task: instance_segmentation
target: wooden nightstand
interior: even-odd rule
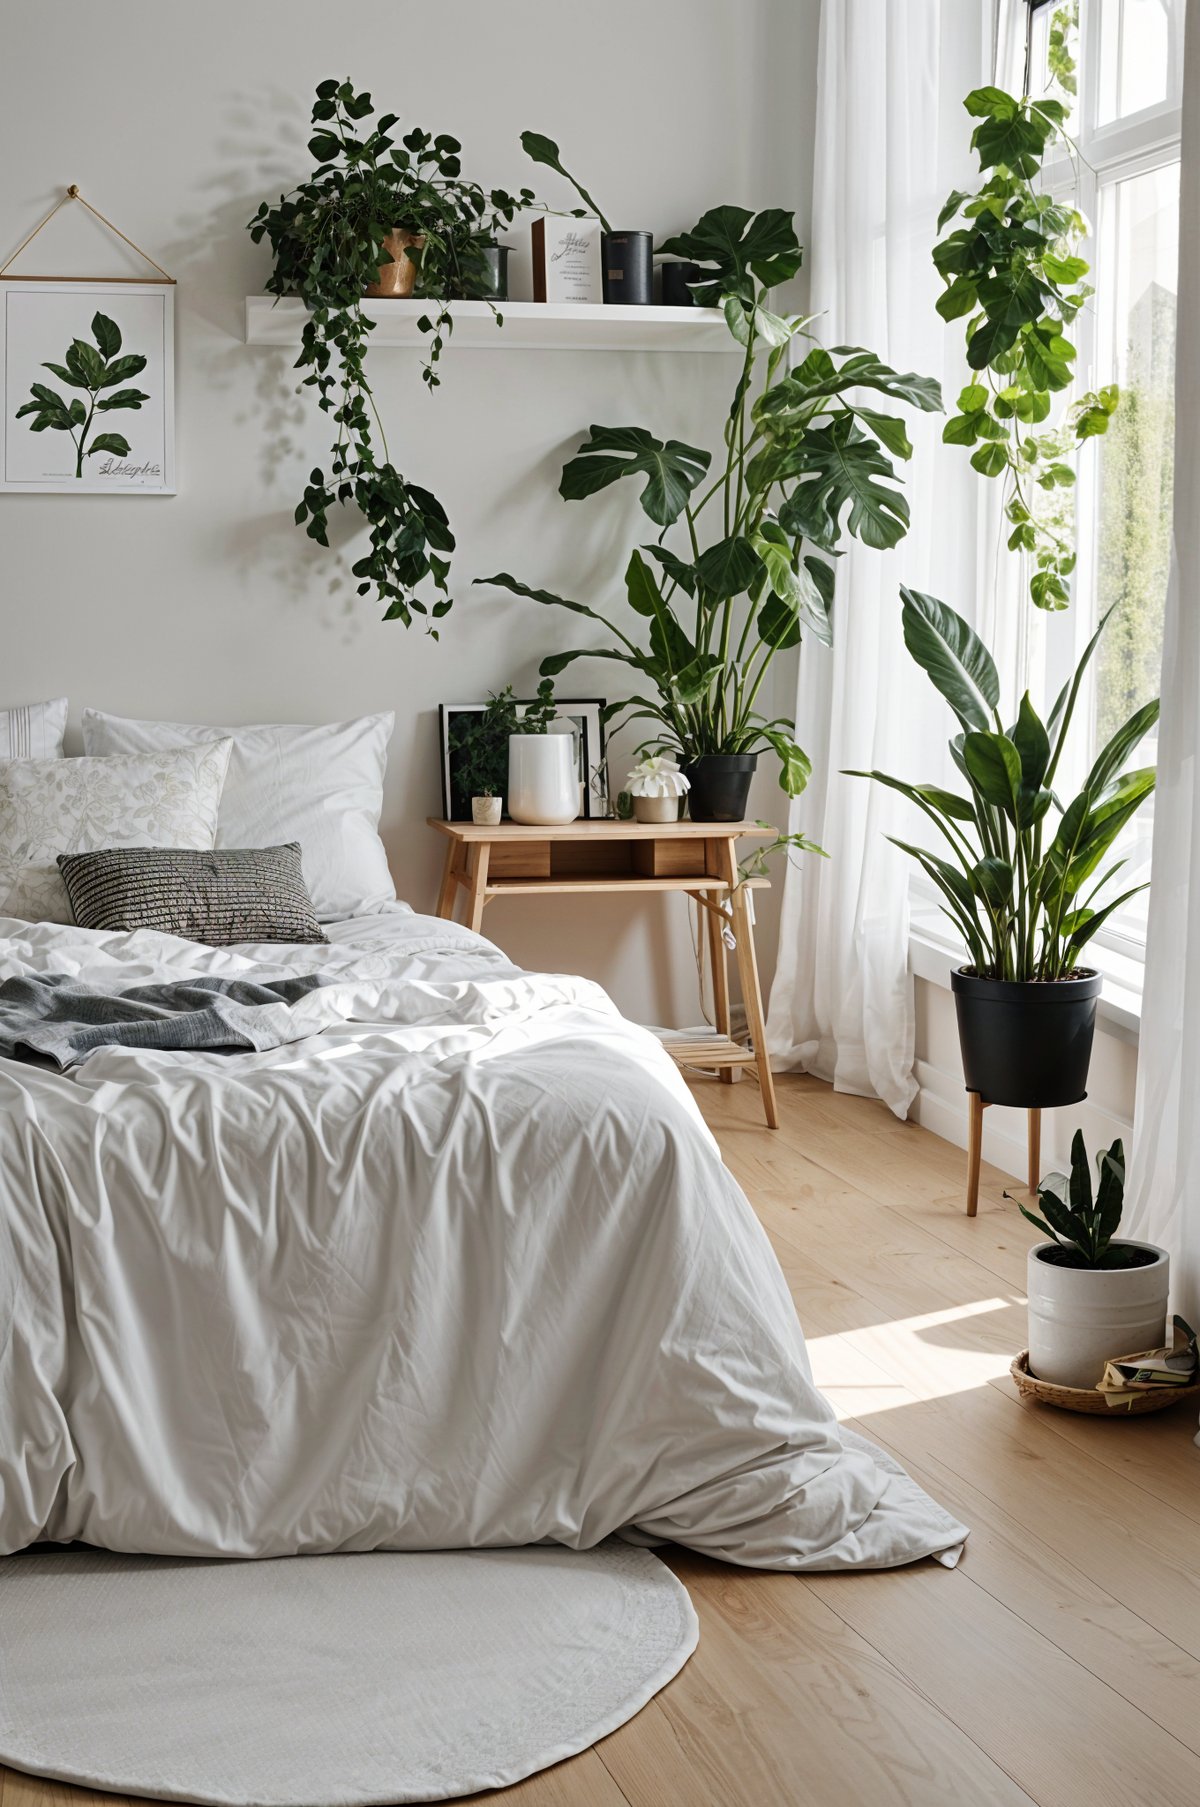
[[[770,883],[759,877],[739,885],[735,847],[738,838],[771,838],[774,832],[752,823],[722,824],[684,822],[658,825],[624,821],[577,821],[562,827],[523,826],[511,822],[490,827],[429,817],[429,825],[447,837],[448,843],[436,914],[452,919],[460,889],[465,892],[467,925],[479,932],[486,904],[503,895],[685,892],[703,907],[713,984],[717,1036],[689,1041],[674,1037],[664,1044],[680,1065],[714,1070],[729,1084],[743,1067],[756,1068],[768,1126],[779,1127],[775,1093],[765,1040],[765,1029],[748,889]],[[721,930],[731,929],[752,1049],[735,1042],[731,1037],[725,942]]]

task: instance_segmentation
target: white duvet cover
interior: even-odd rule
[[[264,1557],[302,1552],[516,1545],[549,1538],[579,1548],[619,1530],[636,1540],[672,1539],[734,1562],[779,1570],[883,1566],[955,1551],[966,1532],[876,1451],[843,1435],[812,1382],[800,1328],[774,1254],[671,1062],[653,1036],[622,1019],[599,987],[573,977],[523,974],[478,935],[400,908],[336,927],[330,947],[207,949],[172,938],[0,920],[0,975],[59,972],[112,988],[198,973],[323,973],[329,1027],[269,1053],[227,1055],[103,1049],[67,1076],[0,1059],[0,1554],[46,1538],[167,1555]]]

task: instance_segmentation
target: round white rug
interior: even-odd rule
[[[547,1547],[500,1551],[338,1555],[253,1562],[181,1561],[74,1550],[25,1554],[0,1560],[0,1765],[110,1791],[233,1807],[317,1807],[438,1800],[505,1785],[578,1752],[628,1720],[679,1671],[697,1643],[697,1620],[685,1588],[652,1553],[613,1540],[587,1553]]]

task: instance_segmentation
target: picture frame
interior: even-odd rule
[[[174,285],[153,281],[12,278],[0,278],[0,493],[175,495]]]
[[[579,735],[580,818],[591,819],[603,813],[590,784],[592,770],[605,756],[604,699],[579,699],[555,698],[556,719],[570,722]],[[456,716],[468,713],[482,714],[488,707],[488,700],[439,704],[439,730],[442,814],[449,821],[471,821],[471,799],[455,783],[454,762],[451,746],[451,729]],[[532,697],[515,699],[522,706],[535,701]]]

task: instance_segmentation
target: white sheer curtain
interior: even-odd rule
[[[1183,331],[1177,342],[1173,568],[1166,606],[1154,841],[1127,1232],[1165,1246],[1172,1256],[1172,1305],[1194,1325],[1200,1325],[1200,833],[1200,576],[1200,347],[1192,331]],[[1189,0],[1185,48],[1180,206],[1178,318],[1192,324],[1200,312],[1200,0]]]
[[[785,881],[778,962],[768,1018],[768,1043],[776,1068],[803,1067],[846,1091],[878,1095],[903,1117],[914,1096],[912,989],[907,970],[909,860],[885,839],[890,832],[913,836],[910,807],[882,787],[841,776],[843,768],[879,768],[914,779],[942,779],[949,726],[902,645],[899,583],[938,594],[996,640],[997,489],[972,470],[962,449],[940,445],[941,416],[919,416],[909,425],[916,456],[903,471],[912,517],[910,533],[891,554],[853,543],[837,567],[834,649],[803,648],[798,689],[798,738],[814,760],[814,779],[791,809],[791,825],[813,838],[831,856],[789,866]],[[825,315],[816,325],[825,345],[867,345],[896,367],[940,378],[949,405],[967,379],[960,329],[946,326],[934,310],[942,286],[930,260],[938,211],[952,187],[970,185],[975,166],[962,99],[982,81],[1019,82],[1025,7],[1017,0],[990,7],[939,0],[824,0],[821,17],[810,305]]]

